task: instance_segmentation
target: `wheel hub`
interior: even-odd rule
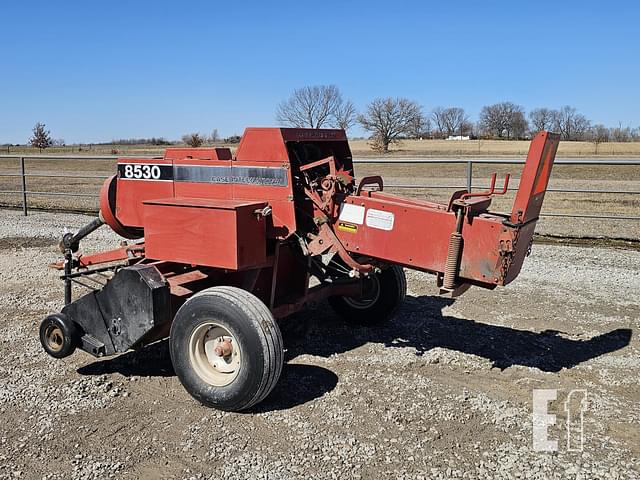
[[[208,322],[196,327],[190,339],[190,361],[197,374],[208,383],[215,386],[225,386],[231,383],[237,376],[240,369],[242,358],[240,347],[232,333],[226,328],[219,324],[212,322]]]
[[[47,329],[45,336],[48,346],[51,350],[55,352],[59,352],[63,348],[64,340],[64,335],[62,331],[58,326],[54,325],[50,325]]]
[[[363,293],[360,297],[343,297],[344,301],[353,308],[358,309],[365,309],[369,307],[377,301],[380,295],[380,282],[377,275],[373,275],[364,280]]]

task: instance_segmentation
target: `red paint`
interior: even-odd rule
[[[532,140],[526,163],[521,176],[518,191],[514,201],[511,217],[512,223],[524,223],[537,218],[540,212],[560,139],[558,134],[546,132],[540,132]]]
[[[149,200],[144,203],[145,247],[145,254],[147,258],[181,263],[239,270],[264,264],[266,260],[266,223],[263,217],[253,212],[266,206],[266,202],[248,202],[229,200],[203,199],[170,199]]]

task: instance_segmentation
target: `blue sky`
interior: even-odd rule
[[[597,124],[640,126],[640,5],[636,2],[547,1],[525,2],[478,1],[440,2],[416,1],[218,2],[84,1],[2,2],[0,15],[0,142],[25,142],[35,121],[45,122],[55,138],[64,138],[68,143],[108,141],[115,138],[162,136],[173,139],[193,130],[207,133],[216,128],[225,136],[241,132],[245,126],[274,126],[275,105],[299,86],[335,83],[360,110],[375,97],[402,96],[419,101],[427,112],[435,106],[463,106],[475,121],[481,106],[509,99],[526,107],[573,105]]]

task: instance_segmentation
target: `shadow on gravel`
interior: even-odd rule
[[[256,413],[287,409],[307,402],[320,397],[337,386],[338,378],[336,374],[325,368],[313,365],[285,363],[279,382],[268,397],[249,413]],[[97,375],[118,373],[124,376],[140,376],[167,377],[175,375],[170,358],[168,340],[163,340],[136,351],[132,351],[118,356],[96,361],[80,368],[76,371],[83,375]]]
[[[289,339],[288,359],[305,353],[325,357],[350,350],[370,342],[381,343],[388,347],[408,347],[416,349],[416,355],[420,356],[435,347],[439,347],[479,356],[490,360],[494,367],[502,369],[517,365],[537,368],[546,372],[557,372],[564,368],[571,368],[580,363],[623,348],[629,344],[632,334],[631,329],[617,329],[586,340],[576,340],[563,337],[560,332],[551,330],[538,332],[488,324],[443,314],[441,309],[454,303],[455,299],[427,296],[408,297],[402,308],[388,325],[372,328],[354,327],[346,325],[333,314],[326,316],[327,309],[326,305],[306,315],[297,314],[295,320],[303,324],[294,338]],[[307,334],[303,337],[299,333],[306,328]]]
[[[77,372],[83,375],[96,375],[118,373],[126,377],[135,376],[143,376],[166,377],[175,375],[170,359],[168,339],[150,345],[141,349],[128,352],[118,356],[107,358],[103,360],[99,360],[79,368]]]
[[[549,330],[538,332],[522,330],[443,315],[442,309],[454,303],[453,299],[438,297],[408,297],[403,307],[388,325],[374,328],[356,327],[346,324],[335,315],[325,303],[317,309],[296,314],[281,324],[287,350],[284,360],[288,362],[302,353],[326,357],[354,349],[370,342],[381,343],[388,347],[411,347],[419,357],[434,348],[439,347],[484,357],[492,362],[494,367],[505,369],[514,365],[533,367],[548,372],[557,372],[607,353],[621,349],[629,344],[632,334],[631,329],[617,329],[586,340],[576,340],[563,337],[560,332]],[[337,375],[326,368],[312,365],[285,363],[280,380],[271,394],[250,413],[288,409],[315,399],[334,389],[338,381]],[[175,375],[170,359],[168,341],[164,340],[141,349],[103,360],[99,360],[78,369],[81,375],[97,375],[118,373],[125,376],[154,376],[167,377]]]
[[[320,397],[334,389],[338,382],[338,376],[328,369],[313,365],[285,363],[279,380],[274,389],[265,400],[252,409],[247,413],[260,413],[279,410],[284,410],[310,401]]]

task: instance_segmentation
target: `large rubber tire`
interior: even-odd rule
[[[193,397],[206,406],[228,411],[238,411],[245,410],[259,403],[272,391],[278,380],[282,370],[284,354],[281,332],[270,311],[262,301],[249,292],[235,287],[222,286],[207,289],[195,295],[185,302],[176,314],[171,328],[169,341],[171,358],[174,369],[183,386]],[[233,352],[229,357],[230,373],[222,372],[215,366],[219,358],[209,355],[208,345],[212,340],[209,333],[217,335],[225,330],[228,334],[217,339],[230,338]],[[237,365],[232,365],[237,353],[240,357]],[[199,341],[204,332],[203,345]]]
[[[329,297],[328,301],[332,307],[342,318],[351,323],[368,326],[378,325],[385,322],[391,318],[399,306],[404,301],[406,294],[406,278],[402,267],[392,266],[373,276],[364,282],[372,282],[364,287],[369,290],[362,298],[355,298],[340,296]]]
[[[62,313],[58,313],[47,316],[41,323],[39,329],[39,336],[42,347],[49,355],[55,358],[64,358],[72,354],[75,350],[79,343],[79,330],[75,323]]]

